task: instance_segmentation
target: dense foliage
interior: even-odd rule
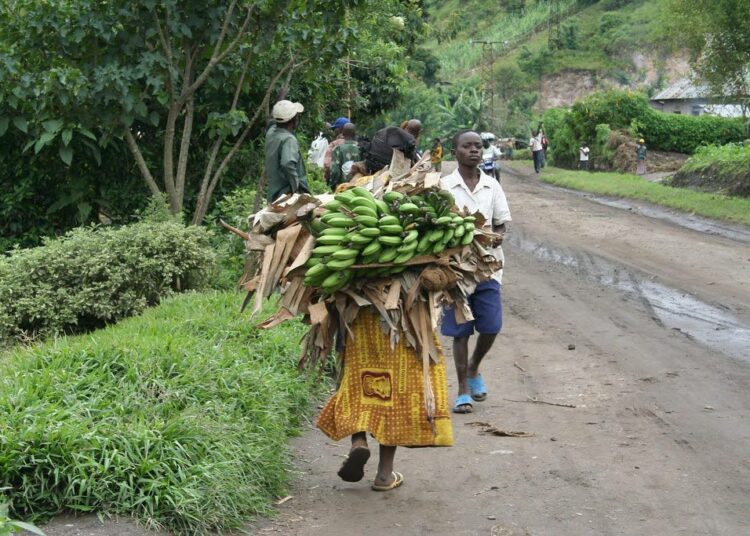
[[[211,209],[213,195],[229,192],[244,182],[254,187],[261,173],[262,135],[271,103],[284,96],[304,103],[306,110],[300,132],[303,139],[325,128],[327,120],[350,113],[360,122],[395,105],[405,84],[407,67],[429,74],[431,57],[417,53],[423,22],[419,0],[275,0],[94,2],[90,0],[47,2],[18,0],[0,4],[0,122],[0,193],[10,223],[2,227],[5,244],[33,245],[42,237],[102,218],[123,222],[134,209],[144,205],[144,196],[165,193],[173,213],[181,213],[200,224]],[[20,216],[37,212],[32,224]]]
[[[578,161],[578,148],[582,142],[594,144],[597,139],[597,127],[601,130],[601,125],[606,125],[613,130],[621,129],[628,130],[635,136],[644,138],[648,147],[652,149],[690,154],[703,144],[724,144],[745,139],[745,128],[742,119],[729,119],[706,115],[698,117],[662,113],[651,108],[645,96],[632,92],[608,91],[594,94],[577,102],[568,109],[553,108],[544,113],[545,129],[550,140],[551,151],[556,163],[562,165],[571,165]]]
[[[72,230],[60,238],[47,240],[43,246],[14,250],[0,259],[0,343],[18,339],[94,328],[143,311],[146,306],[155,304],[175,291],[206,287],[212,272],[214,257],[206,230],[172,221],[138,223],[120,228],[80,228]]]
[[[266,331],[259,331],[238,315],[236,293],[179,296],[139,316],[87,336],[70,337],[0,355],[0,438],[0,488],[8,486],[12,512],[17,517],[46,517],[65,510],[135,516],[150,527],[165,527],[178,534],[191,535],[237,527],[258,513],[267,512],[272,498],[282,495],[289,475],[286,439],[296,431],[300,416],[309,409],[312,385],[297,372],[298,340],[306,328],[297,321]]]

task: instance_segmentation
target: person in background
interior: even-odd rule
[[[330,177],[330,169],[333,150],[340,144],[344,143],[342,132],[344,126],[351,121],[346,117],[339,117],[329,126],[334,132],[334,140],[329,144],[324,156],[323,163],[324,177],[327,183]]]
[[[360,149],[356,139],[356,128],[354,124],[350,123],[346,123],[342,130],[343,142],[334,149],[331,160],[329,185],[334,192],[338,185],[344,182],[348,182],[351,177],[352,165],[360,159]]]
[[[641,138],[638,142],[636,149],[636,154],[637,164],[636,175],[646,175],[646,164],[647,148],[645,144],[645,140]]]
[[[443,147],[440,138],[434,138],[430,154],[432,169],[437,172],[441,172],[441,165],[443,157]]]
[[[502,273],[502,268],[490,280],[479,283],[469,298],[469,303],[474,320],[460,324],[456,323],[455,312],[452,308],[444,311],[441,328],[441,334],[453,338],[453,352],[458,382],[458,394],[453,407],[453,413],[468,413],[474,410],[472,401],[484,401],[487,396],[487,389],[479,370],[480,365],[502,327],[502,307],[501,303]],[[502,185],[480,170],[479,165],[482,161],[483,144],[479,134],[471,130],[458,132],[453,139],[453,152],[459,167],[451,174],[441,179],[440,186],[454,196],[456,206],[470,214],[480,212],[493,232],[503,236],[507,222],[512,220]],[[502,238],[498,238],[492,245],[491,253],[500,261],[504,261],[501,245]],[[469,359],[469,339],[475,332],[479,333],[471,359]]]
[[[486,172],[492,171],[492,176],[499,182],[500,180],[499,161],[502,156],[502,151],[493,144],[491,139],[482,139],[483,147],[482,155],[483,165],[487,162],[487,169],[482,168]]]
[[[541,158],[541,168],[544,168],[546,166],[547,152],[549,145],[549,143],[545,133],[544,132],[543,128],[540,123],[539,133],[540,131],[542,149]]]
[[[300,152],[299,145],[294,133],[299,123],[299,114],[303,112],[304,108],[302,104],[285,100],[280,100],[273,106],[272,115],[273,122],[265,135],[265,164],[268,184],[267,189],[267,199],[269,203],[288,193],[304,192],[309,193],[304,160]]]
[[[418,148],[419,141],[422,128],[422,122],[418,119],[411,119],[406,121],[401,124],[401,128],[413,136],[416,141],[416,147],[414,156],[415,158],[415,162],[421,159],[422,153]]]
[[[589,170],[589,157],[590,149],[585,141],[579,148],[579,169],[584,170]]]
[[[543,150],[541,132],[537,130],[537,132],[533,134],[529,141],[529,146],[532,152],[533,161],[534,165],[534,169],[536,173],[540,173],[542,166]]]

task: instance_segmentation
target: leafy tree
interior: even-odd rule
[[[678,42],[687,46],[690,50],[693,64],[701,78],[709,83],[716,94],[722,95],[728,92],[736,96],[744,96],[746,111],[750,104],[750,35],[750,0],[713,0],[709,2],[695,2],[688,0],[671,0],[667,23]]]
[[[101,162],[102,151],[113,144],[126,146],[151,194],[166,194],[173,214],[184,210],[187,199],[193,206],[192,222],[201,223],[213,193],[235,157],[241,154],[244,146],[262,133],[272,99],[280,85],[280,97],[292,92],[295,98],[314,93],[328,79],[320,72],[341,74],[340,59],[350,52],[364,28],[377,28],[381,36],[387,35],[387,19],[415,3],[410,0],[380,2],[373,0],[150,0],[98,2],[91,0],[63,0],[56,2],[13,0],[0,5],[0,77],[5,81],[0,89],[0,136],[12,128],[28,137],[26,149],[37,154],[52,148],[67,166],[84,153]],[[387,93],[367,100],[381,109],[391,97]],[[322,114],[323,108],[313,95],[310,108]],[[385,76],[379,89],[392,84],[393,80]],[[397,66],[388,73],[399,76]],[[331,97],[330,89],[320,94]]]

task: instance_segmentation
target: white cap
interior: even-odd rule
[[[274,104],[272,111],[272,118],[278,123],[285,123],[289,121],[298,114],[303,112],[304,108],[302,104],[293,102],[288,100],[281,100]]]

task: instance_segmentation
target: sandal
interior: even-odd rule
[[[373,491],[389,491],[394,489],[402,485],[404,481],[404,476],[400,473],[394,472],[392,473],[394,480],[390,484],[384,485],[380,485],[373,483],[371,487]]]
[[[359,482],[364,476],[364,467],[370,456],[370,450],[366,447],[359,446],[352,449],[339,470],[337,474],[343,480],[347,482]]]
[[[472,398],[467,394],[462,394],[456,399],[452,412],[460,414],[471,413],[473,410]]]
[[[482,377],[480,373],[476,377],[472,378],[467,378],[468,383],[471,393],[471,398],[476,401],[480,402],[486,400],[487,396],[487,389]]]

